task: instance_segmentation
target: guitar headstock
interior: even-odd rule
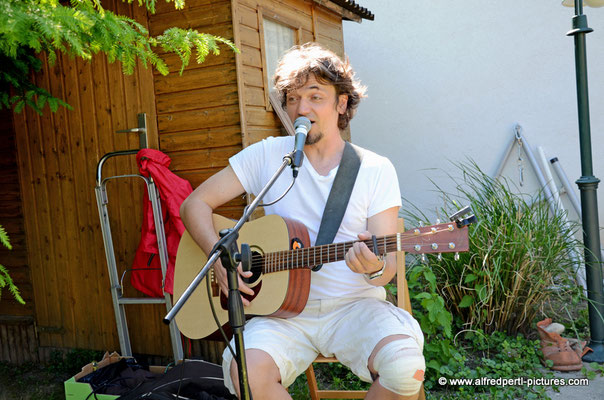
[[[450,222],[411,229],[400,234],[401,250],[410,253],[416,254],[461,252],[468,251],[469,247],[468,230],[467,226],[459,228],[455,222]]]

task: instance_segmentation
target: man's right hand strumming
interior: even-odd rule
[[[223,294],[228,297],[228,290],[229,292],[227,277],[227,271],[222,265],[219,259],[213,266],[218,285]],[[242,277],[248,278],[252,276],[252,271],[243,272],[241,264],[239,264],[237,268],[238,272],[238,281],[239,291],[243,294],[253,295],[254,291],[243,282]],[[248,306],[251,302],[241,295],[242,301],[244,306]]]

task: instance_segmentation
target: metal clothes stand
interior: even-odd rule
[[[540,166],[538,160],[531,147],[522,133],[522,125],[516,124],[514,128],[514,134],[493,176],[496,179],[502,175],[505,165],[511,154],[514,146],[520,146],[528,158],[542,190],[545,198],[548,202],[551,212],[555,213],[557,209],[564,210],[559,194],[558,190],[554,183],[553,178],[541,146],[538,149],[539,156],[542,160],[543,167],[548,169],[544,171]],[[571,258],[576,264],[575,272],[579,283],[586,294],[587,286],[585,275],[585,267],[576,248],[571,253]],[[519,165],[521,181],[523,178],[523,170]],[[570,224],[566,216],[566,225]],[[568,188],[568,194],[573,193]]]
[[[514,128],[514,134],[500,162],[493,177],[496,179],[501,176],[505,165],[514,147],[515,146],[519,146],[523,149],[529,160],[534,172],[543,191],[545,197],[548,202],[551,211],[555,212],[557,206],[553,199],[553,195],[541,170],[532,149],[522,134],[522,127],[517,123]],[[522,167],[520,170],[521,180],[523,179]]]
[[[125,304],[165,304],[168,312],[172,309],[171,295],[163,290],[164,297],[155,298],[151,297],[129,298],[123,296],[122,283],[118,276],[117,266],[107,208],[108,200],[106,188],[107,182],[114,179],[127,178],[139,178],[144,180],[152,207],[158,245],[162,276],[162,288],[165,281],[168,259],[164,228],[159,193],[152,178],[148,178],[138,174],[131,174],[119,175],[102,178],[102,169],[105,162],[111,157],[134,155],[138,153],[139,149],[112,152],[105,154],[99,161],[97,165],[95,189],[110,281],[112,298],[122,356],[132,356],[131,347],[125,311]],[[175,361],[184,359],[180,333],[174,320],[169,326],[172,348]],[[138,114],[139,127],[119,132],[139,132],[141,148],[147,148],[146,114]]]

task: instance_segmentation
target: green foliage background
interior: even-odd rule
[[[581,253],[580,244],[574,238],[574,226],[567,223],[564,215],[558,210],[551,210],[541,194],[530,198],[515,193],[505,180],[496,180],[483,173],[475,162],[455,163],[460,177],[449,176],[456,184],[456,193],[447,193],[435,183],[437,195],[443,198],[444,207],[437,212],[439,219],[445,219],[463,206],[469,204],[479,221],[469,227],[470,250],[460,254],[458,260],[451,254],[443,254],[441,258],[431,255],[407,266],[407,278],[413,313],[425,335],[424,354],[426,361],[425,388],[435,394],[429,398],[454,398],[459,399],[492,398],[510,399],[523,398],[548,398],[544,387],[442,386],[437,378],[482,378],[552,377],[552,373],[543,371],[541,364],[543,359],[536,336],[535,323],[546,304],[554,302],[558,307],[555,320],[562,322],[564,308],[577,307],[577,303],[585,299],[574,279],[577,265],[576,253]],[[403,213],[410,225],[430,222],[425,214],[416,206],[407,207]]]
[[[133,19],[104,9],[101,0],[70,0],[66,6],[60,0],[0,0],[0,109],[14,107],[15,112],[20,112],[26,105],[41,113],[47,104],[53,113],[60,105],[69,107],[65,102],[31,82],[32,71],[39,71],[42,65],[38,55],[46,52],[50,66],[55,63],[59,52],[87,60],[100,53],[104,54],[110,62],[120,61],[124,74],[132,74],[139,60],[145,67],[150,64],[164,75],[168,74],[168,67],[156,52],[157,48],[177,54],[182,62],[181,73],[188,64],[193,54],[197,63],[202,63],[208,54],[220,54],[219,44],[223,44],[234,51],[238,51],[230,40],[190,29],[170,28],[157,37],[150,36],[145,27]],[[151,13],[155,12],[156,0],[138,0],[138,5],[146,7]],[[165,0],[174,2],[175,8],[180,9],[184,6],[184,0]],[[134,0],[121,0],[130,3]]]

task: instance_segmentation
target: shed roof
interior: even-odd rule
[[[353,0],[329,0],[332,2],[352,12],[362,18],[370,20],[374,20],[374,15],[371,11],[366,8],[362,7]]]
[[[374,14],[367,9],[358,5],[354,0],[311,0],[316,3],[324,6],[340,14],[343,19],[356,21],[357,22],[361,22],[362,19],[374,20]]]

